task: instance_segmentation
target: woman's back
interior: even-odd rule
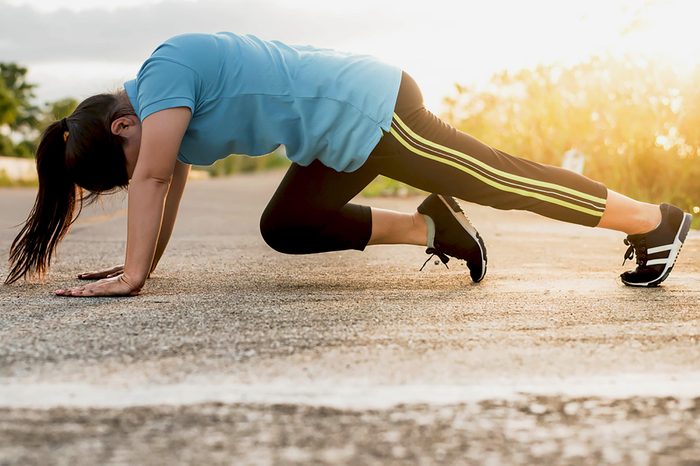
[[[339,171],[352,171],[362,164],[390,124],[402,71],[366,55],[355,55],[307,46],[292,46],[276,41],[266,41],[250,35],[244,36],[223,32],[215,34],[186,34],[173,37],[157,48],[141,67],[136,80],[125,83],[125,88],[141,120],[156,111],[177,106],[191,107],[193,118],[183,140],[179,157],[183,162],[206,165],[230,154],[264,155],[283,143],[291,160],[305,166],[316,159]]]

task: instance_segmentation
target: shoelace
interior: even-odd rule
[[[435,248],[430,248],[426,249],[426,254],[431,254],[431,256],[427,259],[419,270],[420,272],[434,256],[438,256],[438,257],[442,262],[448,270],[450,268],[446,265],[449,261],[449,257],[442,252]],[[436,263],[437,265],[437,260]]]
[[[635,256],[636,252],[636,263],[641,266],[644,266],[646,263],[646,252],[645,241],[643,237],[638,242],[630,242],[627,238],[623,240],[625,245],[629,246],[624,256],[623,265],[625,264],[627,260],[632,260]]]

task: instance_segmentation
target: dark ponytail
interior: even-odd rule
[[[99,194],[126,187],[128,183],[126,161],[122,147],[123,139],[111,133],[111,122],[118,117],[134,113],[130,105],[117,95],[101,94],[89,98],[82,102],[70,116],[63,120],[50,124],[42,134],[36,154],[36,162],[39,181],[38,193],[30,215],[10,248],[10,271],[4,284],[10,284],[29,274],[41,277],[48,271],[51,259],[57,246],[79,214],[84,204],[94,201]]]

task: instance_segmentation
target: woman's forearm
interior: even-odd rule
[[[178,210],[179,200],[179,196],[177,196],[173,193],[169,193],[166,199],[164,213],[160,231],[157,242],[155,253],[149,273],[155,269],[166,249],[173,230]],[[173,198],[178,197],[178,199]]]
[[[155,270],[167,247],[174,225],[174,218],[170,219],[168,215],[167,200],[166,201],[166,206],[162,224],[157,243],[151,267],[149,271],[149,274]]]
[[[129,187],[127,248],[124,271],[124,280],[137,290],[141,289],[151,269],[156,249],[163,216],[165,201],[169,186],[169,180],[149,178],[133,179]]]
[[[173,231],[180,203],[190,170],[191,166],[183,163],[177,162],[175,168],[172,181],[166,198],[163,218],[156,248],[155,254],[150,271],[153,272],[160,260],[167,246]]]

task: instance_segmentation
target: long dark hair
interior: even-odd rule
[[[93,202],[100,194],[124,188],[129,184],[122,137],[111,133],[111,123],[117,118],[135,113],[130,104],[118,94],[100,94],[88,98],[79,104],[71,115],[48,126],[41,136],[36,155],[39,188],[33,208],[23,227],[10,248],[10,270],[4,284],[10,284],[27,275],[42,277],[47,271],[56,248],[82,210],[83,205]]]

